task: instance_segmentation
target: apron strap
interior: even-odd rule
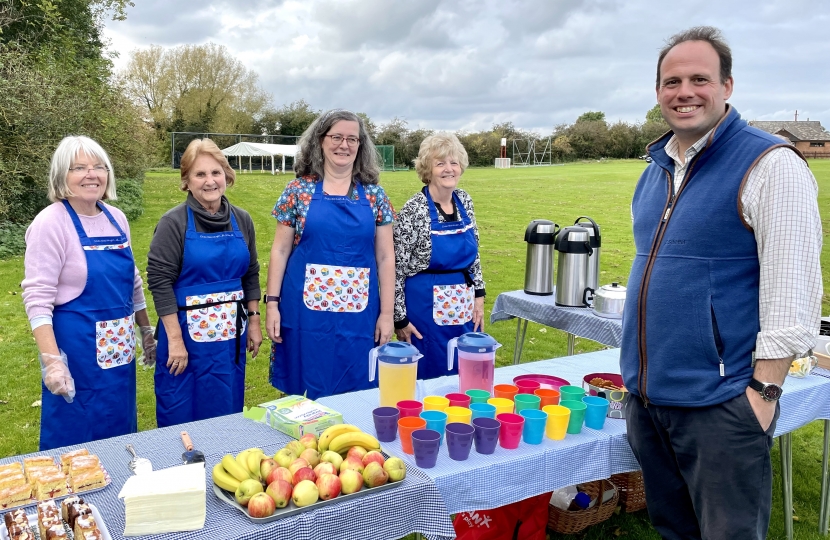
[[[236,324],[237,332],[233,340],[238,340],[242,332],[243,322],[248,320],[247,310],[244,307],[243,300],[242,299],[235,301],[237,305]],[[211,303],[206,303],[187,306],[177,306],[178,310],[186,312],[188,311],[202,309],[217,305],[227,304],[231,302],[209,302]],[[239,343],[235,343],[235,363],[239,365]],[[155,333],[157,337],[158,328]]]
[[[63,198],[62,202],[68,213],[72,221],[78,235],[81,241],[82,245],[87,245],[93,242],[87,235],[82,225],[78,214],[67,200]],[[126,235],[110,212],[98,201],[96,205],[105,215],[109,221],[116,229],[119,233],[119,236],[105,237],[96,237],[96,243],[102,241],[99,239],[117,239],[115,241],[120,243],[126,241]]]

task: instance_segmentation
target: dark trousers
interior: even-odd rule
[[[648,511],[652,524],[665,540],[701,539],[712,540],[765,540],[770,517],[772,475],[770,455],[779,408],[769,429],[762,430],[745,393],[728,401],[714,406],[699,408],[687,408],[650,405],[645,407],[640,397],[632,395],[625,407],[628,440],[643,472]]]

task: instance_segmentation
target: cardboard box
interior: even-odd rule
[[[288,435],[297,439],[308,433],[312,433],[318,436],[326,429],[334,425],[343,423],[342,416],[339,412],[333,410],[303,396],[291,395],[275,400],[260,404],[259,406],[244,410],[243,415],[247,418],[263,423]]]

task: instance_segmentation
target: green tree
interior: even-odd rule
[[[276,120],[279,124],[279,134],[285,135],[298,136],[302,135],[311,124],[322,112],[318,110],[314,110],[305,100],[300,99],[282,107],[276,111]]]
[[[606,121],[605,113],[600,111],[589,111],[584,113],[577,118],[576,123],[585,122],[601,122],[605,123]]]
[[[666,123],[662,115],[661,110],[659,104],[655,104],[645,115],[646,122],[651,122]]]

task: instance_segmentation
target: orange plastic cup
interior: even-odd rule
[[[499,384],[494,386],[494,397],[499,398],[503,398],[513,400],[513,397],[519,392],[519,388],[517,386],[508,384]]]
[[[398,420],[398,429],[403,452],[410,454],[414,454],[411,435],[413,431],[426,428],[426,420],[419,417],[405,417]]]
[[[548,405],[558,405],[560,398],[560,393],[558,390],[550,389],[543,389],[541,388],[534,391],[534,394],[540,397],[541,400],[540,405],[540,409]]]
[[[503,413],[513,413],[514,409],[514,403],[512,400],[505,398],[490,398],[486,402],[497,408],[495,412],[496,416]]]
[[[423,400],[424,410],[435,410],[442,411],[450,406],[450,400],[443,396],[426,396]]]

